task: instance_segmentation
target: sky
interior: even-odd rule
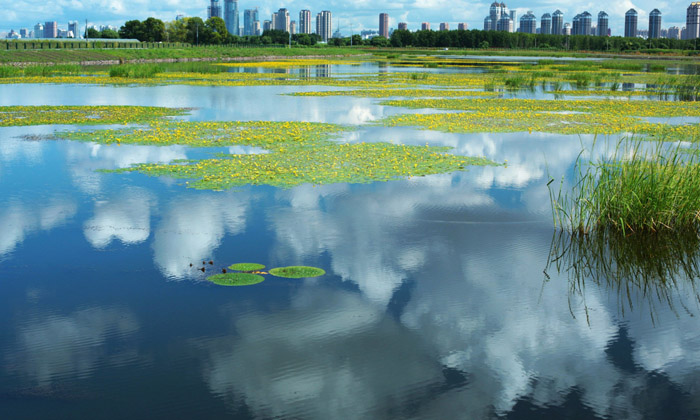
[[[384,12],[390,15],[390,27],[395,28],[399,22],[407,22],[410,30],[419,29],[421,22],[431,22],[431,29],[437,29],[440,22],[448,22],[453,30],[459,22],[466,22],[469,29],[483,29],[483,18],[488,14],[490,2],[484,1],[475,2],[460,0],[357,0],[353,2],[332,0],[239,0],[241,26],[243,9],[258,7],[261,20],[268,19],[272,12],[283,7],[289,9],[292,20],[298,20],[298,12],[303,9],[312,10],[312,16],[322,10],[330,10],[333,14],[333,32],[340,26],[342,34],[356,33],[363,29],[378,29],[378,14]],[[135,19],[143,20],[151,16],[166,21],[174,20],[177,15],[206,17],[208,0],[71,0],[33,1],[27,0],[0,0],[0,33],[11,29],[32,28],[37,22],[57,21],[60,28],[67,28],[67,21],[78,20],[82,27],[87,19],[91,24],[121,26],[125,21]],[[686,10],[691,1],[622,0],[603,8],[610,15],[610,27],[614,36],[623,33],[625,11],[635,8],[639,14],[638,29],[648,28],[648,14],[656,7],[662,12],[662,27],[684,26]],[[565,2],[561,0],[518,0],[506,3],[509,8],[517,10],[518,19],[530,9],[539,18],[542,14],[559,9],[564,13],[565,22],[571,22],[573,16],[588,10],[595,18],[601,9],[600,2],[584,1]]]

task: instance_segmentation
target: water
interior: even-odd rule
[[[56,127],[0,128],[0,330],[0,404],[4,418],[320,418],[697,418],[700,411],[695,393],[700,375],[700,333],[697,327],[698,299],[692,280],[680,275],[665,299],[658,289],[582,280],[549,263],[554,232],[546,184],[550,176],[571,175],[575,158],[592,137],[528,133],[459,135],[400,128],[365,127],[345,135],[347,140],[446,145],[465,155],[483,155],[509,166],[472,168],[465,172],[362,185],[300,186],[286,191],[270,187],[248,187],[222,192],[189,190],[178,181],[129,174],[97,173],[95,169],[127,167],[136,162],[164,162],[218,152],[184,147],[109,146],[63,141],[28,141],[20,136],[50,134]],[[343,97],[305,98],[277,95],[302,89],[281,87],[213,88],[185,86],[149,87],[41,86],[3,85],[0,104],[117,104],[197,107],[188,120],[302,120],[360,124],[405,111],[380,105],[376,99]],[[268,266],[309,265],[326,269],[326,277],[298,280],[270,277],[257,286],[235,288],[218,287],[205,281],[205,276],[235,262],[259,262]]]

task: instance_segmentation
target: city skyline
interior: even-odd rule
[[[463,1],[425,0],[399,1],[388,2],[360,0],[354,3],[327,1],[254,1],[238,0],[239,27],[243,27],[243,10],[257,8],[261,21],[282,8],[286,8],[295,21],[302,9],[310,9],[313,17],[324,9],[333,12],[333,32],[339,27],[343,35],[349,35],[351,26],[354,34],[364,30],[378,30],[378,13],[388,13],[389,28],[396,29],[399,22],[405,22],[409,30],[419,30],[422,22],[428,22],[434,30],[443,22],[449,23],[451,28],[457,28],[458,23],[465,22],[469,28],[483,29],[483,21],[491,2],[474,3]],[[33,28],[35,24],[50,21],[57,21],[60,28],[67,27],[68,21],[78,21],[84,23],[86,18],[92,24],[121,26],[125,21],[134,19],[143,20],[150,16],[166,21],[173,21],[177,15],[207,17],[207,8],[210,4],[210,0],[197,0],[193,1],[169,0],[159,2],[139,0],[96,0],[89,3],[85,0],[73,0],[67,8],[56,4],[31,4],[25,0],[12,2],[13,8],[0,17],[0,32],[25,28]],[[663,15],[662,27],[685,26],[686,11],[690,1],[663,3],[648,1],[631,2],[627,0],[605,8],[609,16],[609,26],[613,35],[621,36],[624,32],[625,13],[633,7],[638,13],[638,25],[639,29],[648,27],[649,14],[654,9],[659,9]],[[575,15],[588,11],[596,16],[600,6],[585,2],[556,5],[539,1],[512,1],[507,3],[510,10],[514,10],[518,19],[531,10],[538,18],[545,13],[553,13],[557,8],[564,13],[564,22],[571,23]]]

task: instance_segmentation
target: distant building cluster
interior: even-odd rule
[[[265,30],[280,30],[291,34],[316,33],[326,42],[332,37],[332,12],[325,10],[317,13],[313,23],[310,9],[300,10],[298,21],[291,19],[289,9],[281,8],[276,12],[272,13],[269,20],[265,19],[260,23],[258,9],[245,9],[243,13],[243,28],[240,27],[239,20],[238,0],[223,0],[224,5],[222,9],[220,0],[211,0],[208,9],[208,18],[219,17],[223,19],[229,34],[247,36],[261,35]]]
[[[79,25],[77,21],[68,22],[67,27],[60,27],[56,21],[48,21],[44,23],[38,23],[32,28],[21,28],[17,33],[14,29],[9,32],[6,37],[12,39],[43,39],[66,38],[82,38]]]

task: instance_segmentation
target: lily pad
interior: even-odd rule
[[[219,274],[213,275],[208,277],[207,280],[212,282],[218,285],[227,286],[245,286],[257,284],[265,280],[263,276],[247,273],[226,273],[224,274]]]
[[[260,264],[256,263],[237,263],[228,267],[229,269],[237,271],[249,272],[253,271],[257,271],[261,270],[265,268],[265,265]]]
[[[316,277],[321,276],[325,274],[324,270],[319,268],[306,266],[290,266],[286,267],[280,267],[271,269],[269,272],[271,274],[278,277],[291,278],[303,278]]]

